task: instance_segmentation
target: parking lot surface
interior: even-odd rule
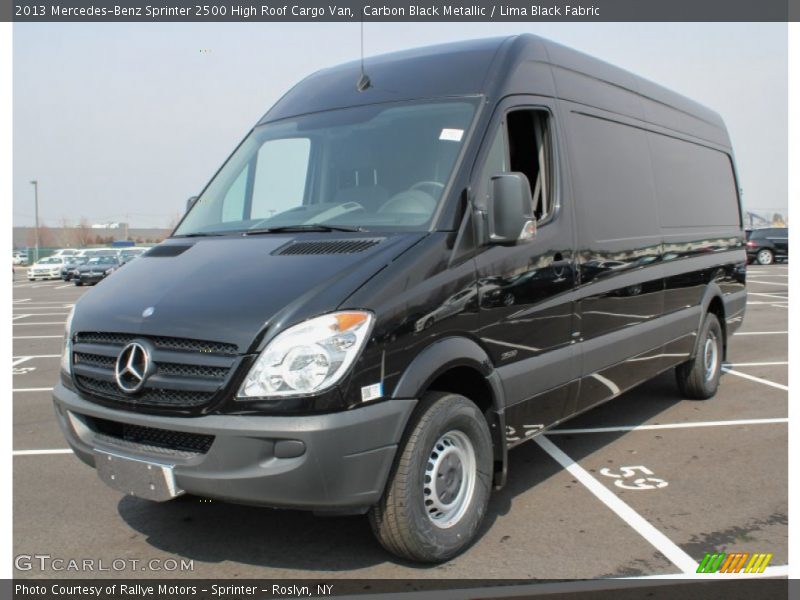
[[[14,554],[44,554],[67,560],[102,559],[107,568],[116,559],[126,560],[124,568],[92,572],[45,569],[15,570],[15,577],[376,578],[567,578],[628,577],[693,573],[707,552],[757,552],[773,554],[767,573],[785,576],[788,558],[787,445],[788,423],[788,268],[784,265],[748,268],[748,308],[743,327],[729,342],[728,358],[717,397],[707,401],[682,400],[671,371],[511,452],[507,487],[494,493],[479,539],[466,553],[441,566],[420,566],[403,562],[386,553],[372,537],[366,517],[315,517],[308,513],[240,506],[185,496],[163,505],[123,495],[107,487],[69,451],[55,421],[50,393],[58,374],[64,322],[72,304],[88,289],[61,282],[28,282],[20,271],[14,284],[13,317]],[[189,561],[192,569],[174,570],[169,559]]]

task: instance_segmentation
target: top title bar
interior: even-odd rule
[[[59,0],[45,1],[1,0],[0,21],[33,22],[320,22],[384,21],[427,22],[481,21],[515,22],[659,22],[778,22],[797,21],[800,16],[800,0],[517,0],[411,1],[351,0],[305,1],[293,3],[289,0],[198,0],[194,1],[180,0]]]

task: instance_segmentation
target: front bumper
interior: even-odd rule
[[[73,280],[86,284],[95,284],[104,279],[105,275],[101,274],[82,273],[73,276]]]
[[[60,272],[46,271],[28,271],[28,278],[32,280],[37,279],[56,279],[60,277]]]
[[[178,488],[192,494],[240,503],[320,511],[362,512],[381,498],[401,436],[417,400],[388,400],[344,412],[296,417],[217,415],[194,417],[169,417],[140,414],[107,408],[82,399],[78,394],[59,383],[53,394],[58,422],[74,452],[85,463],[94,467],[98,451],[164,464],[170,463]],[[95,426],[97,419],[162,430],[215,436],[206,453],[174,452],[103,435]]]

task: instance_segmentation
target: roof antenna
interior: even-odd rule
[[[372,86],[371,81],[364,68],[364,30],[363,11],[362,11],[360,23],[360,47],[361,51],[360,58],[360,76],[355,88],[360,92],[364,92]]]

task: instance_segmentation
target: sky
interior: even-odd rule
[[[34,225],[34,195],[31,180],[39,181],[39,221],[52,227],[86,218],[91,224],[124,221],[139,227],[165,227],[173,224],[189,197],[198,193],[250,128],[286,90],[312,71],[359,58],[359,23],[78,24],[16,23],[13,30],[13,225]],[[788,158],[787,24],[764,23],[434,23],[366,23],[364,44],[366,56],[450,41],[528,32],[541,35],[644,76],[712,108],[724,118],[732,140],[746,209],[786,214]]]

